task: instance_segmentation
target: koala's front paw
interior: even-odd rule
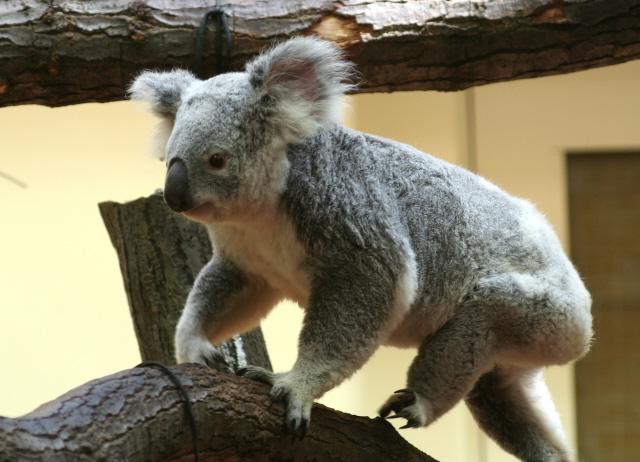
[[[192,337],[176,343],[176,356],[179,363],[189,362],[202,364],[216,370],[226,372],[233,372],[231,368],[226,361],[223,354],[206,339],[196,337]]]
[[[276,379],[271,390],[271,395],[274,400],[284,402],[286,407],[286,415],[285,424],[287,429],[294,435],[303,438],[309,430],[311,409],[313,404],[313,400],[306,396],[302,389],[290,380],[287,373]]]
[[[294,435],[300,438],[304,437],[308,430],[310,422],[310,416],[313,400],[308,398],[300,387],[295,385],[289,374],[279,374],[271,372],[263,368],[255,366],[247,366],[246,368],[240,369],[237,374],[258,381],[272,385],[271,396],[274,401],[280,401],[284,403],[286,408],[285,427]]]
[[[427,425],[431,413],[429,403],[416,392],[411,389],[403,389],[395,392],[388,399],[380,409],[378,414],[383,418],[391,419],[400,418],[405,418],[408,422],[400,429],[409,428],[415,428]],[[388,416],[393,411],[394,415]]]

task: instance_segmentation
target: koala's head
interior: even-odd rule
[[[134,82],[130,90],[133,98],[148,101],[154,113],[161,118],[162,128],[159,138],[159,158],[166,161],[165,199],[170,208],[192,219],[206,223],[231,220],[253,213],[268,201],[272,201],[283,190],[288,168],[286,147],[314,134],[322,127],[332,124],[339,118],[342,96],[349,87],[346,83],[351,67],[342,58],[340,51],[328,42],[309,37],[293,39],[276,46],[247,65],[244,72],[222,74],[207,80],[199,80],[183,69],[166,72],[144,72]]]

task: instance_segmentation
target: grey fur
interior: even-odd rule
[[[150,102],[152,111],[157,115],[161,117],[167,117],[173,119],[180,105],[183,91],[189,86],[197,80],[190,72],[183,70],[176,70],[170,73],[164,72],[146,72],[136,79],[130,89],[130,93],[136,98]]]
[[[295,299],[306,311],[297,360],[291,372],[275,374],[250,366],[241,373],[272,384],[273,397],[287,401],[287,426],[298,433],[307,430],[312,402],[361,367],[382,343],[419,349],[408,374],[408,389],[392,396],[380,412],[405,417],[411,427],[428,425],[465,397],[477,421],[503,447],[524,460],[568,461],[566,442],[539,372],[544,365],[565,363],[587,353],[591,336],[590,296],[543,216],[528,202],[513,197],[478,176],[402,144],[340,127],[335,121],[350,69],[333,46],[317,39],[297,38],[275,47],[247,66],[247,72],[221,75],[202,82],[183,72],[141,74],[132,87],[134,96],[148,99],[171,131],[166,146],[166,159],[178,158],[187,166],[190,203],[197,205],[183,214],[206,225],[216,249],[214,260],[201,271],[177,328],[176,347],[179,361],[207,362],[217,343],[234,334],[254,327],[282,297]],[[225,156],[229,162],[220,170],[211,169],[206,161],[212,153]],[[157,110],[168,101],[178,102],[176,112]]]

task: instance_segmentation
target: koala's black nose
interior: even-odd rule
[[[164,199],[167,204],[173,211],[180,212],[185,211],[193,207],[192,199],[190,197],[189,191],[187,169],[182,159],[174,158],[170,162],[165,181],[164,195]]]

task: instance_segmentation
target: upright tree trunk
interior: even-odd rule
[[[159,193],[124,204],[105,202],[98,206],[118,256],[135,330],[143,361],[152,360],[174,365],[173,338],[176,324],[185,302],[188,293],[200,269],[212,256],[210,241],[204,228],[170,211]],[[235,368],[251,364],[272,369],[260,328],[224,343],[221,348],[229,365]]]
[[[263,1],[228,0],[220,3],[230,19],[234,42],[231,62],[234,69],[241,69],[245,62],[267,45],[295,34],[315,34],[340,44],[356,63],[361,77],[358,92],[408,90],[456,90],[498,81],[563,73],[622,62],[640,57],[640,0],[415,0],[406,2],[349,0]],[[0,3],[0,106],[33,103],[55,106],[92,101],[111,101],[125,98],[125,90],[135,74],[144,69],[191,68],[194,59],[195,29],[205,14],[216,6],[215,0],[143,0],[135,1],[24,0]],[[208,35],[204,54],[210,73],[213,68],[213,34]]]

